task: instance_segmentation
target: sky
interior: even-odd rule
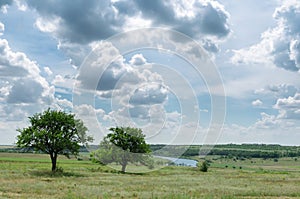
[[[276,0],[261,1],[257,0],[189,0],[162,1],[122,0],[62,0],[0,0],[0,144],[15,144],[18,133],[16,129],[29,126],[28,117],[49,108],[74,113],[76,117],[82,119],[95,139],[94,144],[98,144],[111,126],[130,126],[142,129],[148,143],[183,144],[249,143],[260,143],[290,145],[300,145],[300,0]]]

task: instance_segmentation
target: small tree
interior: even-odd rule
[[[58,154],[64,155],[68,157],[72,154],[76,156],[78,154],[80,147],[79,143],[84,144],[93,140],[93,138],[86,135],[87,128],[86,128],[81,120],[75,118],[74,114],[70,114],[60,111],[47,109],[44,113],[38,113],[29,118],[31,126],[23,129],[16,129],[21,133],[17,137],[17,146],[23,148],[29,148],[49,154],[51,159],[52,165],[52,171],[56,171],[56,165]]]
[[[208,165],[207,161],[204,161],[204,163],[203,161],[201,165],[198,161],[197,167],[198,167],[200,171],[205,172],[209,171],[208,170]]]
[[[100,163],[105,164],[116,162],[122,165],[121,171],[124,173],[129,162],[134,163],[140,163],[146,165],[150,167],[153,165],[149,157],[150,157],[149,153],[151,152],[150,147],[145,141],[145,135],[142,134],[142,130],[140,129],[128,127],[117,127],[113,128],[108,129],[113,133],[109,133],[103,140],[100,144],[100,149],[92,153],[93,160]]]

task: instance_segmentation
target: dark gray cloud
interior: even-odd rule
[[[151,1],[135,0],[134,3],[136,7],[134,10],[141,13],[144,18],[152,20],[153,26],[163,26],[161,25],[169,26],[175,29],[192,37],[197,37],[205,35],[210,35],[218,37],[226,37],[230,33],[229,22],[229,14],[219,6],[213,1],[211,1],[215,4],[209,3],[211,2],[205,3],[196,1],[193,6],[195,10],[193,11],[195,16],[191,17],[183,16],[185,17],[179,17],[172,6],[176,2],[169,2],[157,0]],[[118,7],[122,13],[122,7]]]
[[[130,117],[143,119],[144,120],[149,120],[150,118],[150,113],[149,115],[150,107],[144,106],[135,106],[131,108],[129,108],[129,111]]]
[[[7,5],[11,5],[13,1],[11,0],[0,0],[0,8],[3,6]]]
[[[0,63],[0,77],[4,78],[11,77],[20,76],[24,76],[28,75],[28,71],[26,69],[16,66],[17,67],[13,66],[10,66],[7,64]],[[0,62],[2,61],[1,59]]]
[[[274,57],[274,64],[279,67],[287,70],[294,71],[298,71],[299,69],[296,64],[295,60],[292,60],[290,57],[289,44],[287,44],[285,49],[279,48],[275,49],[272,53],[272,54]]]
[[[21,103],[37,103],[43,91],[43,88],[40,83],[30,79],[20,79],[13,85],[7,99],[7,102],[10,103],[16,104]]]
[[[21,106],[24,104],[32,104],[33,107],[37,105],[33,103],[37,103],[40,105],[45,104],[50,105],[53,99],[53,92],[47,81],[40,75],[40,71],[39,67],[35,62],[30,60],[24,53],[20,52],[16,52],[12,51],[6,39],[0,39],[0,75],[1,79],[0,84],[1,91],[0,92],[0,99],[2,102],[6,102],[9,106],[13,106],[17,104]],[[34,108],[31,109],[34,110]]]
[[[164,2],[166,1],[156,0],[147,1],[141,0],[134,0],[134,3],[137,8],[136,10],[141,12],[144,17],[153,20],[155,24],[169,24],[171,25],[175,23],[176,21],[175,17],[175,13],[171,6],[168,5]]]
[[[166,101],[168,96],[168,92],[166,88],[165,88],[161,85],[156,84],[154,85],[148,84],[136,90],[132,96],[131,97],[129,103],[135,105],[146,105],[161,104]]]
[[[110,90],[117,89],[123,85],[124,84],[136,84],[138,83],[140,79],[137,74],[133,71],[131,67],[121,62],[113,62],[103,73],[101,76],[99,81],[97,85],[97,90],[104,91]]]
[[[219,37],[223,37],[228,35],[230,31],[229,27],[228,26],[228,16],[224,11],[217,9],[216,8],[211,5],[213,4],[208,3],[208,5],[202,8],[203,10],[202,21],[201,27],[203,30],[203,32],[208,34],[215,35]]]
[[[49,1],[31,0],[27,0],[28,6],[36,10],[45,21],[51,22],[54,18],[59,18],[59,27],[54,31],[55,36],[62,40],[75,43],[88,43],[96,40],[105,39],[123,30],[127,19],[139,17],[146,20],[150,20],[153,26],[166,26],[184,33],[194,38],[199,38],[206,35],[214,36],[218,38],[226,37],[230,32],[228,21],[230,15],[224,10],[222,6],[215,1],[207,2],[196,1],[189,12],[194,16],[187,16],[183,14],[179,15],[175,7],[180,7],[184,8],[188,3],[183,1],[173,2],[167,2],[158,0],[148,1],[141,0],[127,1],[122,1],[113,2],[109,0],[91,0],[87,1],[83,0],[65,1],[55,0]]]
[[[274,18],[278,21],[278,29],[282,31],[280,33],[281,38],[274,40],[274,49],[272,53],[274,57],[274,63],[279,67],[286,69],[286,70],[297,71],[300,69],[299,58],[299,52],[300,28],[299,24],[300,18],[300,2],[295,3],[291,3],[285,2],[281,7],[277,8],[274,14]]]
[[[216,44],[212,41],[208,39],[207,40],[205,39],[203,40],[202,41],[202,45],[204,49],[210,52],[215,53],[219,52],[219,48],[218,48],[217,44]]]
[[[66,40],[75,43],[87,43],[95,40],[104,39],[116,33],[119,27],[123,24],[123,20],[115,11],[112,6],[111,2],[107,0],[91,0],[87,1],[83,0],[66,1],[54,0],[50,1],[30,0],[26,0],[29,7],[34,9],[43,17],[49,19],[57,17],[61,18],[60,25],[56,33],[59,39]]]
[[[0,77],[4,78],[19,77],[24,77],[30,74],[37,74],[39,71],[38,67],[32,62],[28,59],[24,53],[11,51],[11,50],[6,39],[0,39]]]

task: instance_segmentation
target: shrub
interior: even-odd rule
[[[197,166],[198,167],[200,171],[205,172],[209,171],[208,170],[208,164],[205,160],[204,162],[201,163],[203,164],[198,163]]]

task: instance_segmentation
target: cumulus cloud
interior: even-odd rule
[[[60,20],[56,25],[60,27],[54,32],[56,37],[64,39],[69,41],[73,43],[88,43],[94,40],[104,39],[116,33],[120,26],[124,20],[121,16],[118,15],[111,2],[107,0],[102,1],[94,0],[88,1],[65,2],[61,3],[61,2],[57,0],[53,1],[47,1],[43,2],[36,0],[28,0],[27,3],[29,7],[37,10],[40,14],[42,18],[47,24],[53,22],[47,20],[51,19]]]
[[[147,61],[142,54],[134,54],[136,55],[132,56],[131,60],[128,62],[132,65],[138,65],[136,66],[146,64]]]
[[[278,110],[278,114],[268,114],[264,112],[261,113],[261,118],[257,120],[254,124],[249,126],[246,131],[249,133],[254,132],[260,132],[265,135],[261,136],[266,139],[269,137],[274,137],[275,135],[280,136],[287,134],[290,130],[290,136],[298,136],[291,134],[295,133],[295,129],[300,129],[299,123],[300,117],[300,93],[297,93],[293,96],[291,96],[277,99],[276,104],[272,107],[276,110]]]
[[[259,129],[274,129],[279,127],[280,122],[275,115],[270,115],[266,113],[262,112],[261,115],[261,119],[256,122],[252,127],[252,128]]]
[[[39,76],[40,71],[39,68],[33,61],[29,60],[25,54],[20,52],[16,52],[12,51],[8,44],[7,40],[3,39],[0,39],[0,62],[1,66],[0,71],[0,76],[4,78],[7,77],[19,77],[30,76],[34,77]]]
[[[6,102],[14,104],[21,103],[39,103],[39,99],[41,96],[43,91],[43,87],[42,86],[39,82],[29,79],[19,79],[19,80],[15,82],[10,91]]]
[[[135,8],[132,12],[127,14],[134,15],[138,12],[141,12],[142,16],[147,19],[151,19],[154,26],[164,26],[171,27],[192,37],[195,38],[199,37],[201,35],[209,35],[219,37],[224,37],[228,35],[230,31],[228,20],[229,20],[229,15],[226,11],[222,5],[215,1],[195,1],[187,3],[183,1],[169,2],[164,2],[157,0],[151,2],[135,0],[134,3],[132,3]],[[127,11],[124,11],[124,7],[125,1],[120,1],[116,6],[122,14]]]
[[[76,79],[77,82],[75,87],[79,89],[83,89],[87,91],[96,91],[97,94],[104,98],[111,98],[113,94],[114,97],[121,96],[124,98],[121,102],[128,102],[129,98],[129,94],[131,90],[136,88],[138,85],[142,85],[146,83],[162,83],[162,79],[160,75],[156,73],[152,72],[146,68],[140,67],[134,67],[133,65],[126,63],[124,58],[120,55],[118,50],[112,44],[108,42],[102,42],[102,45],[98,48],[94,49],[93,53],[89,57],[80,69],[80,71]],[[143,55],[139,54],[140,55],[135,55],[130,59],[135,60],[143,58]],[[132,60],[131,64],[136,64],[138,63]],[[160,91],[163,89],[156,88]]]
[[[300,93],[296,93],[293,97],[291,96],[290,96],[287,98],[282,98],[278,99],[274,107],[279,110],[279,114],[280,113],[278,117],[284,119],[291,119],[300,120]]]
[[[275,9],[273,16],[277,23],[276,27],[268,29],[262,34],[260,43],[254,45],[250,47],[234,51],[234,55],[232,58],[232,62],[237,64],[240,63],[262,63],[269,64],[271,63],[280,68],[291,71],[299,71],[300,67],[299,61],[300,56],[299,55],[300,50],[299,46],[300,36],[300,29],[298,23],[300,19],[300,2],[296,0],[289,1],[283,1],[281,6]]]
[[[54,94],[54,87],[50,86],[44,77],[41,76],[39,66],[35,62],[31,60],[23,52],[16,52],[11,49],[6,39],[0,39],[0,78],[1,76],[0,85],[1,88],[0,93],[0,99],[1,105],[0,118],[4,121],[20,121],[26,122],[23,119],[37,112],[39,112],[47,107],[52,106],[55,101]]]
[[[252,101],[252,105],[255,106],[260,106],[264,103],[260,100],[258,99],[254,101]]]
[[[61,2],[57,0],[43,2],[36,0],[27,0],[28,7],[37,11],[39,16],[35,23],[37,28],[52,35],[60,42],[60,46],[67,46],[71,44],[76,44],[85,45],[95,41],[103,40],[117,33],[133,29],[147,27],[167,27],[181,32],[195,39],[204,39],[208,50],[216,51],[217,44],[215,44],[227,37],[231,31],[229,22],[230,14],[225,10],[224,6],[216,1],[196,0],[189,2],[181,0],[170,2],[163,2],[156,0],[152,2],[135,0],[130,2],[122,0],[117,1],[107,0],[93,0],[87,1],[81,0],[73,2]],[[210,39],[210,44],[207,43],[206,39]],[[69,47],[67,51],[72,51]]]
[[[134,69],[129,65],[125,63],[123,59],[119,59],[119,60],[113,62],[103,73],[100,78],[99,82],[97,86],[97,90],[110,90],[122,88],[123,84],[136,84],[141,81],[142,77],[138,74],[138,71]]]
[[[295,66],[296,64],[297,68],[300,68],[300,40],[292,40],[290,44],[290,60],[294,60],[295,62]]]
[[[13,0],[1,0],[0,3],[0,8],[3,13],[7,13],[7,7],[12,4]]]
[[[150,70],[152,66],[139,63],[141,60],[146,63],[146,60],[142,54],[133,55],[128,64],[126,61],[119,53],[117,49],[107,42],[103,42],[104,47],[96,48],[80,69],[80,72],[77,77],[76,89],[78,94],[76,96],[79,100],[77,101],[84,101],[85,95],[82,93],[93,92],[102,100],[109,100],[112,107],[112,111],[106,114],[107,118],[114,118],[109,122],[121,121],[122,125],[132,123],[131,119],[138,120],[143,123],[151,120],[153,113],[154,107],[161,107],[166,101],[168,97],[168,90],[163,81],[162,77],[157,73]],[[110,63],[108,66],[105,64]]]
[[[136,90],[135,91],[131,97],[129,103],[132,104],[144,105],[161,104],[166,101],[168,95],[168,91],[164,86],[155,84],[148,84],[141,87]]]
[[[256,95],[272,97],[277,98],[275,99],[282,98],[292,96],[294,96],[298,90],[296,86],[288,84],[280,84],[276,85],[272,84],[273,85],[267,85],[266,87],[259,89],[255,90],[254,92]]]
[[[92,50],[92,45],[94,44],[88,45],[83,45],[75,43],[66,42],[62,41],[58,41],[58,43],[57,48],[62,51],[69,57],[70,57],[70,64],[71,64],[76,67],[79,67],[82,63],[84,59]],[[56,25],[55,27],[57,27]]]

